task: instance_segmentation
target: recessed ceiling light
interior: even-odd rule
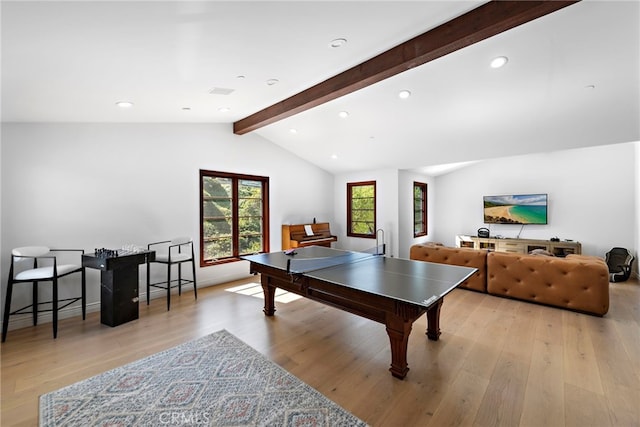
[[[266,81],[266,84],[270,86],[274,85],[280,82],[279,81],[278,79],[270,79]]]
[[[296,134],[297,132],[297,130],[293,128],[292,127],[289,131],[291,132],[289,133]]]
[[[403,90],[399,92],[398,95],[401,99],[406,99],[410,97],[411,96],[411,92],[408,90]]]
[[[500,56],[495,58],[491,61],[490,66],[493,68],[500,68],[507,64],[508,60],[508,58],[504,56]]]
[[[338,114],[340,118],[344,118],[343,119],[348,117],[349,116],[349,112],[345,111],[340,111],[342,112],[338,112],[340,113]]]
[[[208,93],[212,95],[230,95],[234,90],[235,89],[218,87],[214,87],[210,89]]]
[[[225,113],[230,111],[231,109],[228,107],[222,107],[218,108],[218,111],[221,112]]]
[[[332,154],[331,157],[332,159],[336,159],[339,157],[335,154]]]
[[[182,110],[185,111],[189,111],[192,109],[189,107],[182,107]]]
[[[337,38],[333,40],[332,40],[329,45],[332,48],[338,48],[342,46],[347,43],[347,40],[343,38]]]
[[[238,79],[243,79],[247,78],[243,75],[239,75],[235,77]]]
[[[586,88],[584,89],[591,90],[595,89],[595,85],[588,85],[584,87]]]
[[[121,108],[129,108],[133,107],[134,104],[132,102],[128,101],[118,101],[120,102],[116,102],[116,105]]]

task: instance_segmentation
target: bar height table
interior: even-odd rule
[[[101,273],[101,323],[108,326],[114,327],[139,318],[138,303],[138,290],[139,278],[138,269],[139,265],[155,260],[155,251],[149,251],[145,250],[136,252],[120,250],[103,250],[96,253],[82,255],[82,263],[83,267],[98,269]]]

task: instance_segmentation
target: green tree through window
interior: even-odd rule
[[[347,235],[355,237],[375,238],[376,222],[376,185],[375,181],[366,181],[368,182],[347,183]]]
[[[418,237],[427,235],[427,183],[414,182],[413,187],[413,191],[414,233],[413,231],[414,237]]]
[[[201,266],[236,260],[241,255],[268,251],[268,177],[262,177],[200,170],[201,190]]]

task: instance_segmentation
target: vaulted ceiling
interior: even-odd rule
[[[229,123],[229,133],[238,122],[485,4],[477,1],[227,1],[134,1],[32,1],[2,1],[2,122]],[[301,112],[251,131],[332,173],[385,168],[414,169],[507,156],[640,140],[640,1],[581,1],[509,30]],[[497,56],[508,57],[507,65],[494,69],[488,65]],[[116,101],[132,101],[133,107],[124,109],[116,106]],[[404,89],[412,95],[402,100],[398,95]],[[330,47],[337,38],[345,41],[338,47]]]

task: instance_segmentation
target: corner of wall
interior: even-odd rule
[[[634,144],[635,164],[635,215],[634,234],[635,238],[634,241],[635,249],[634,251],[636,259],[635,266],[634,275],[636,279],[640,279],[640,260],[639,256],[640,248],[640,141],[636,141]]]

